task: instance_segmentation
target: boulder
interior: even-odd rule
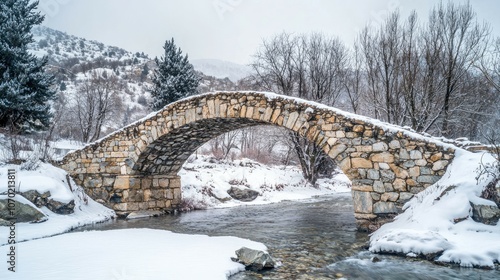
[[[471,202],[472,212],[472,218],[474,221],[489,225],[496,225],[498,222],[500,218],[500,209],[495,205],[485,205],[475,204]]]
[[[46,207],[53,212],[57,214],[64,214],[62,215],[73,214],[75,205],[74,199],[67,203],[64,203],[50,198],[51,194],[49,191],[42,193],[42,194],[35,190],[30,190],[19,194],[35,205],[40,208],[45,206]]]
[[[246,269],[253,270],[260,270],[274,268],[276,263],[269,254],[263,251],[256,250],[245,247],[243,247],[236,251],[237,258],[232,260],[245,265]]]
[[[51,199],[47,202],[46,207],[49,209],[53,212],[57,214],[67,215],[70,214],[74,213],[75,202],[72,199],[70,202],[66,203],[61,202]]]
[[[16,219],[16,222],[23,222],[36,223],[45,221],[48,218],[41,211],[34,207],[26,203],[24,203],[14,200],[15,205],[14,206],[15,215]],[[0,201],[0,219],[4,220],[8,220],[11,216],[10,210],[8,206],[8,199],[3,197]]]
[[[239,200],[245,202],[249,202],[255,200],[259,194],[259,192],[246,188],[241,188],[232,186],[227,192],[233,199]]]

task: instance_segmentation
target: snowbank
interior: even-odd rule
[[[425,191],[417,195],[405,205],[405,211],[392,222],[384,225],[378,230],[372,234],[370,241],[370,252],[384,252],[405,254],[410,257],[436,254],[438,262],[456,263],[466,267],[474,266],[489,267],[494,267],[494,263],[500,261],[500,223],[495,226],[475,222],[471,217],[472,212],[470,202],[485,205],[494,205],[494,202],[480,198],[481,193],[488,182],[484,180],[476,183],[477,170],[481,163],[493,162],[494,158],[489,155],[475,154],[459,150],[443,178]]]
[[[235,252],[243,246],[258,250],[267,250],[263,244],[244,239],[233,237],[211,237],[203,235],[190,235],[178,234],[167,231],[147,229],[126,229],[124,230],[96,231],[72,233],[26,242],[18,245],[18,255],[19,262],[15,274],[7,270],[7,263],[3,261],[0,267],[0,279],[28,279],[48,280],[85,279],[102,280],[115,279],[207,279],[226,279],[231,275],[244,270],[244,265],[231,261],[230,257],[236,257]],[[0,250],[5,252],[5,246]]]
[[[16,227],[18,233],[16,237],[18,242],[44,237],[50,236],[68,231],[74,228],[88,224],[102,222],[115,216],[115,212],[94,201],[83,192],[82,188],[78,186],[70,179],[71,190],[67,181],[67,173],[63,170],[46,163],[42,163],[37,170],[32,171],[20,170],[19,166],[15,165],[5,165],[0,167],[0,182],[5,182],[0,184],[0,194],[7,192],[7,173],[8,169],[13,168],[17,170],[17,191],[25,192],[31,190],[37,190],[40,194],[50,190],[52,199],[66,203],[74,199],[75,204],[74,213],[67,215],[57,215],[44,206],[40,209],[49,219],[42,223],[33,224],[25,223],[18,223]],[[0,227],[0,236],[7,236],[8,227]],[[0,245],[5,244],[6,239],[0,239]]]
[[[190,157],[179,173],[182,179],[182,193],[183,199],[201,208],[214,208],[273,203],[286,200],[306,199],[316,196],[342,192],[350,192],[350,181],[342,172],[331,179],[319,179],[316,189],[305,181],[299,168],[291,166],[273,166],[263,165],[248,159],[236,160],[232,162],[228,161],[216,161],[209,157],[199,155]],[[251,202],[244,202],[232,199],[227,192],[231,187],[254,190],[259,192],[259,196]]]

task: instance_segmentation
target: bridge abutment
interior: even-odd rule
[[[116,211],[123,212],[129,212],[143,210],[165,210],[174,209],[178,207],[181,201],[181,180],[179,176],[173,175],[128,175],[106,174],[97,174],[80,174],[74,178],[76,182],[84,188],[85,193],[99,202]]]

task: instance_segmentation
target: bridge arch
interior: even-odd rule
[[[317,145],[336,162],[353,183],[352,192],[356,219],[360,228],[375,227],[401,211],[402,205],[414,195],[434,183],[442,176],[454,156],[454,147],[398,127],[315,103],[270,93],[242,92],[218,92],[195,96],[170,104],[163,109],[104,138],[66,156],[61,164],[90,196],[118,211],[126,212],[151,209],[169,209],[177,207],[181,200],[180,179],[177,174],[185,161],[199,146],[219,135],[232,130],[257,125],[272,125],[286,128],[297,132]]]

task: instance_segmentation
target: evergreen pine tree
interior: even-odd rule
[[[176,48],[173,37],[170,41],[166,41],[164,46],[165,54],[161,59],[155,58],[158,69],[155,69],[152,81],[153,82],[152,95],[153,99],[152,108],[157,111],[166,105],[182,98],[198,93],[197,89],[200,79],[196,73],[192,65],[189,63],[187,55],[183,56],[180,48]]]
[[[44,68],[47,63],[47,58],[39,59],[28,52],[28,44],[33,42],[31,31],[33,26],[41,23],[44,17],[36,10],[39,1],[21,0],[1,0],[0,5],[0,127],[7,127],[12,130],[42,129],[48,126],[51,118],[49,101],[55,97],[55,91],[51,89],[53,77],[45,72]]]

